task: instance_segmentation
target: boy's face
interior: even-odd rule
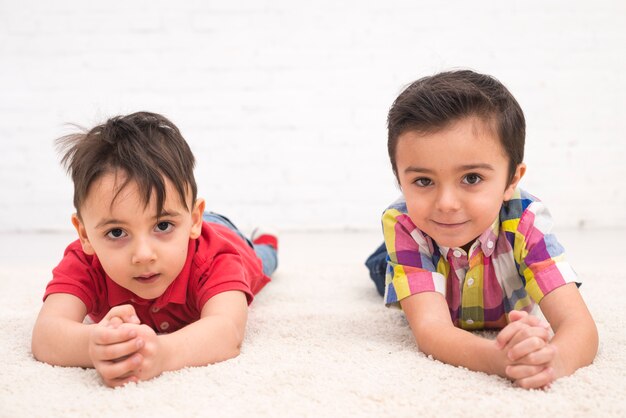
[[[135,182],[131,182],[122,189],[113,202],[113,198],[125,180],[124,176],[107,173],[97,180],[91,185],[86,199],[81,210],[81,217],[73,216],[72,221],[77,230],[85,253],[96,254],[106,274],[116,283],[144,299],[154,299],[160,296],[175,279],[181,271],[186,261],[189,238],[196,239],[201,234],[202,214],[205,202],[201,199],[196,202],[191,212],[182,203],[176,190],[168,179],[165,179],[166,193],[162,216],[157,219],[155,197],[151,198],[149,204],[145,206]]]
[[[491,225],[498,216],[503,201],[509,200],[525,171],[525,164],[518,165],[513,181],[509,184],[509,161],[497,136],[486,123],[476,117],[467,117],[451,124],[440,131],[424,134],[414,131],[407,131],[399,136],[396,151],[396,162],[399,181],[406,200],[409,216],[415,225],[442,246],[466,248]]]

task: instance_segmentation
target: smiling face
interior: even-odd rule
[[[447,247],[462,247],[467,250],[474,240],[487,230],[498,216],[502,203],[510,199],[525,170],[525,164],[519,164],[511,182],[509,183],[509,160],[496,134],[484,121],[476,117],[465,117],[438,131],[426,134],[409,130],[399,136],[395,155],[399,182],[406,200],[409,215],[415,226],[435,240],[439,245]]]
[[[165,185],[166,194],[162,214],[157,216],[154,196],[146,206],[135,182],[130,181],[123,189],[119,190],[125,179],[123,175],[107,173],[92,183],[80,212],[80,217],[74,214],[72,221],[77,230],[85,253],[92,255],[96,254],[106,274],[116,283],[144,299],[154,299],[159,297],[176,278],[184,266],[187,256],[189,238],[194,239],[200,235],[204,202],[201,198],[196,201],[191,212],[181,201],[176,190],[170,181],[166,178]],[[191,199],[190,194],[185,197]]]

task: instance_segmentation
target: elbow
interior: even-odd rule
[[[434,324],[425,321],[414,327],[413,332],[418,349],[426,355],[435,357],[437,352],[437,336],[441,330],[441,324]]]
[[[230,354],[228,358],[232,358],[231,359],[239,356],[241,352],[240,346],[236,346],[238,347],[234,347],[230,352]]]
[[[238,357],[240,355],[241,351],[241,344],[229,344],[228,346],[224,347],[221,351],[221,355],[219,359],[217,361],[219,362],[227,360]]]
[[[45,358],[42,358],[42,354],[36,341],[34,337],[33,338],[31,342],[31,351],[34,358],[39,361],[45,362]]]
[[[579,365],[575,368],[589,366],[594,360],[598,352],[599,346],[599,336],[596,324],[590,316],[585,327],[580,327],[580,321],[577,325],[577,332],[580,332],[581,328],[585,330],[580,335],[578,344],[581,349],[579,349]],[[571,370],[572,374],[575,370]]]
[[[244,330],[240,330],[233,322],[228,321],[224,324],[224,328],[222,333],[225,337],[223,340],[225,344],[222,350],[224,358],[220,360],[225,360],[237,357],[240,353],[244,337]]]
[[[32,332],[31,343],[31,351],[34,358],[38,361],[48,363],[53,365],[52,360],[49,355],[49,350],[45,350],[45,345],[42,340],[43,338],[39,329],[36,325]]]
[[[419,350],[427,356],[431,356],[436,359],[437,355],[436,344],[433,343],[432,339],[424,337],[423,337],[419,339],[416,339],[416,343]]]
[[[64,362],[63,358],[58,349],[55,349],[56,346],[54,342],[54,331],[51,331],[50,329],[45,322],[37,322],[34,327],[31,338],[31,352],[34,358],[38,361],[57,366],[63,366],[72,365]]]
[[[597,328],[595,324],[592,319],[592,322],[588,340],[589,350],[589,355],[588,360],[586,365],[591,364],[595,358],[598,352],[599,348],[599,336]]]
[[[241,347],[243,343],[243,340],[244,334],[235,328],[233,331],[233,338],[232,343],[231,343],[229,352],[230,354],[229,358],[234,358],[238,356],[241,352]]]

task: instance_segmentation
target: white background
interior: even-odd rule
[[[196,154],[199,190],[211,209],[225,213],[242,226],[268,224],[284,230],[340,228],[378,229],[380,212],[399,194],[386,156],[386,114],[391,103],[406,84],[425,75],[452,68],[469,68],[494,75],[518,98],[527,118],[526,162],[530,166],[522,185],[547,203],[560,227],[626,227],[625,152],[626,3],[622,1],[397,1],[371,2],[354,0],[288,1],[68,1],[0,0],[0,231],[49,231],[70,229],[69,216],[72,211],[72,185],[60,166],[52,140],[73,130],[66,122],[89,127],[115,115],[144,109],[165,114],[177,124]]]

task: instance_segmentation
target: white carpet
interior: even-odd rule
[[[566,231],[559,235],[575,268],[585,282],[581,290],[597,322],[600,334],[600,351],[593,365],[555,383],[549,391],[527,391],[516,388],[504,379],[445,365],[424,356],[418,351],[402,312],[385,308],[370,281],[362,261],[379,242],[379,233],[290,233],[281,235],[281,263],[274,281],[266,287],[252,304],[244,347],[238,358],[214,365],[167,373],[153,380],[113,390],[103,386],[94,370],[54,367],[34,361],[30,352],[30,334],[50,272],[71,235],[3,234],[0,244],[0,417],[63,417],[188,416],[402,416],[421,417],[438,416],[525,417],[583,416],[612,417],[626,416],[626,280],[621,251],[625,231]]]

